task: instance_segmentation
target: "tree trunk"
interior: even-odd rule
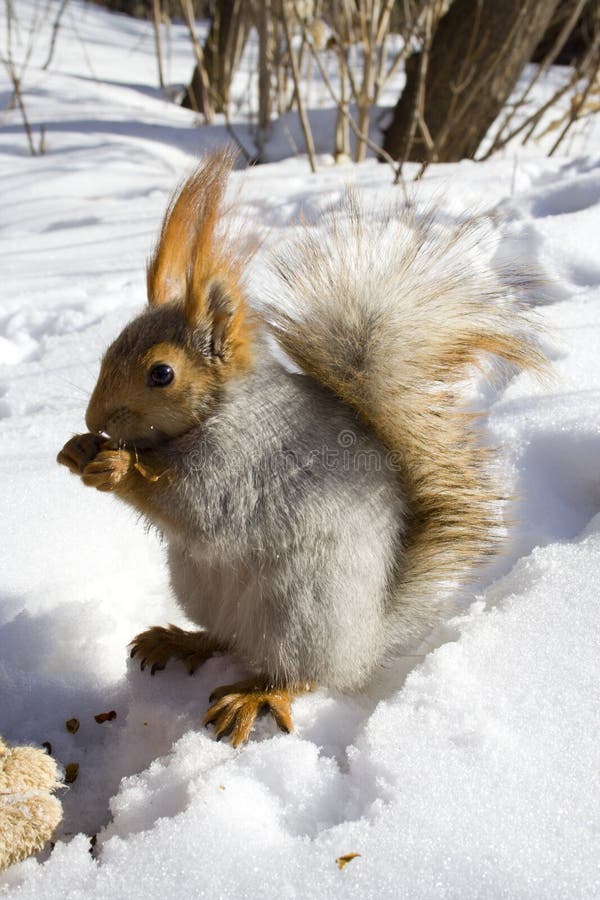
[[[258,115],[259,149],[262,150],[262,145],[266,139],[270,126],[272,105],[271,72],[274,50],[274,25],[271,4],[271,0],[259,0],[257,14],[257,25],[259,46],[258,73]]]
[[[248,3],[243,0],[218,0],[215,4],[210,27],[203,50],[205,67],[215,112],[224,112],[229,104],[231,81],[241,58],[249,30],[248,17]],[[202,112],[202,92],[201,75],[196,65],[190,83],[181,102],[181,106]]]
[[[566,38],[554,60],[555,65],[571,65],[580,60],[591,47],[595,31],[594,20],[594,0],[587,0],[581,13],[577,18],[572,29]],[[532,61],[538,63],[542,62],[555,43],[566,22],[570,17],[573,11],[577,6],[577,0],[559,0],[558,6],[543,37],[532,55]]]
[[[384,134],[383,148],[395,159],[418,161],[455,161],[474,156],[484,136],[508,98],[521,72],[544,33],[559,0],[455,0],[439,23],[430,46],[424,93],[419,90],[420,54],[415,54],[406,63],[406,86],[395,108],[392,122]],[[419,110],[418,95],[424,96],[423,108]],[[410,128],[416,117],[417,127]]]

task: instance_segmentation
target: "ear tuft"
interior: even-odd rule
[[[232,235],[233,219],[224,203],[227,181],[237,155],[230,147],[207,156],[187,181],[175,192],[165,215],[157,247],[148,265],[148,299],[151,307],[174,301],[179,304],[186,322],[192,331],[199,329],[205,340],[207,329],[211,336],[211,352],[214,358],[228,363],[228,371],[234,372],[251,365],[255,328],[245,302],[243,289],[244,273],[258,244],[246,235]]]
[[[183,300],[188,292],[188,283],[190,272],[196,269],[199,257],[209,263],[217,254],[215,246],[215,232],[222,216],[222,206],[228,179],[237,155],[229,146],[206,156],[192,175],[173,194],[164,217],[158,242],[147,266],[147,291],[149,304],[154,307],[173,300]]]

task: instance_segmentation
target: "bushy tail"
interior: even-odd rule
[[[420,222],[410,213],[374,220],[365,215],[351,194],[339,210],[328,215],[323,228],[305,228],[296,243],[284,249],[274,261],[275,287],[269,291],[266,317],[280,345],[302,370],[318,379],[354,409],[396,457],[411,516],[395,594],[397,611],[420,607],[444,586],[464,576],[471,567],[497,549],[499,491],[494,484],[489,464],[489,451],[481,447],[472,413],[466,412],[460,400],[460,388],[473,364],[489,369],[493,356],[517,368],[542,369],[545,364],[525,309],[524,296],[535,280],[523,273],[493,273],[479,265],[476,251],[481,229],[473,223],[439,231],[433,215]]]

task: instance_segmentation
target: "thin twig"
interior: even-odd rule
[[[502,149],[523,131],[527,131],[521,142],[523,146],[531,139],[538,125],[547,111],[553,106],[559,102],[561,98],[576,86],[584,78],[588,78],[585,74],[586,70],[594,70],[596,55],[599,48],[600,34],[595,37],[594,41],[585,56],[576,66],[567,82],[555,91],[550,98],[510,132],[504,136],[501,141],[495,140],[492,145],[480,159],[484,160],[490,157],[493,152],[497,152]]]
[[[58,34],[60,27],[62,16],[68,4],[69,0],[62,0],[53,24],[50,44],[47,58],[42,68],[43,70],[47,70],[51,62],[53,57]]]
[[[389,67],[383,74],[381,82],[381,87],[385,86],[397,71],[409,53],[411,49],[413,41],[419,30],[419,16],[415,17],[410,17],[406,12],[405,17],[411,21],[410,27],[407,33],[402,35],[403,45],[402,49],[397,53]],[[427,5],[423,11],[423,15],[427,15]]]
[[[161,0],[153,0],[153,22],[155,42],[155,46],[158,72],[159,85],[162,90],[165,86],[164,75],[163,75],[162,52],[160,28],[162,16],[161,5]]]
[[[290,63],[295,90],[299,117],[305,140],[311,171],[316,174],[317,169],[314,144],[313,138],[300,90],[300,81],[297,58],[292,43],[288,14],[285,4],[282,4],[281,12],[282,22],[287,43]]]
[[[196,31],[193,8],[190,0],[179,0],[188,30],[196,59],[196,63],[201,87],[201,99],[202,110],[200,110],[204,117],[207,124],[211,123],[214,115],[209,86],[209,81],[205,65],[203,50]]]
[[[361,8],[365,13],[365,27],[363,37],[364,56],[363,63],[363,76],[361,89],[357,98],[358,112],[358,128],[361,134],[368,134],[370,119],[370,113],[375,87],[376,70],[375,66],[376,44],[376,36],[379,14],[379,4],[374,0],[370,1],[368,8],[361,2]],[[366,156],[367,145],[364,140],[358,139],[356,150],[356,161],[363,161]]]
[[[226,105],[224,109],[225,121],[227,131],[234,142],[239,149],[248,165],[254,165],[257,161],[255,156],[248,151],[234,129],[230,119],[228,105]]]
[[[552,46],[532,76],[518,100],[511,106],[511,110],[507,112],[502,124],[498,129],[488,150],[481,160],[486,159],[498,150],[504,147],[514,134],[514,132],[505,139],[506,130],[511,123],[517,111],[523,107],[533,88],[540,78],[554,62],[564,46],[588,0],[577,0],[572,9],[570,14],[566,19]]]
[[[563,129],[555,142],[549,151],[548,156],[552,156],[557,149],[574,123],[578,119],[580,111],[584,106],[597,74],[600,69],[600,59],[598,59],[594,69],[590,74],[586,85],[584,89],[578,97],[573,101],[569,117]]]
[[[523,145],[528,141],[541,119],[548,109],[557,103],[564,94],[568,92],[579,79],[577,72],[574,72],[568,82],[560,88],[542,105],[504,137],[502,141],[489,148],[483,156],[479,157],[479,161],[484,161],[490,157],[493,152],[497,152],[502,149],[513,139],[526,129],[529,129],[522,142]]]
[[[413,110],[407,138],[402,156],[396,167],[395,184],[402,178],[402,169],[409,156],[413,146],[419,121],[424,122],[425,99],[426,93],[426,83],[433,28],[433,4],[428,5],[425,27],[425,35],[419,63],[418,79]],[[432,145],[430,152],[434,151]]]
[[[358,127],[349,112],[345,107],[340,105],[339,99],[336,95],[330,79],[325,70],[317,50],[314,46],[311,35],[307,36],[307,44],[316,63],[322,80],[327,90],[335,104],[342,114],[347,120],[349,125],[356,136],[361,138],[374,153],[386,161],[391,167],[395,176],[396,172],[396,161],[381,147],[367,135],[360,133]],[[403,180],[393,182],[400,184],[407,200],[406,187]]]
[[[24,62],[19,73],[13,56],[13,26],[16,20],[12,0],[6,0],[7,32],[7,58],[0,57],[6,69],[12,84],[14,95],[14,100],[19,108],[31,155],[37,155],[34,140],[25,105],[21,88],[21,78],[30,55],[30,50],[26,53]],[[30,34],[30,49],[33,42]]]

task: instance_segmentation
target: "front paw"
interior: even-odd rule
[[[137,635],[131,643],[131,658],[140,657],[142,671],[149,665],[151,675],[163,669],[171,658],[179,659],[183,661],[190,676],[214,654],[220,652],[225,652],[227,648],[211,637],[205,632],[193,632],[185,631],[172,624],[167,627],[155,626]]]
[[[67,467],[74,474],[82,475],[85,467],[95,459],[102,445],[106,439],[97,434],[87,433],[86,434],[76,435],[67,442],[57,456],[57,462]]]
[[[104,449],[99,452],[92,461],[87,464],[83,470],[81,477],[84,484],[94,487],[100,491],[107,492],[116,490],[134,469],[135,461],[131,452],[124,448],[117,449]]]

